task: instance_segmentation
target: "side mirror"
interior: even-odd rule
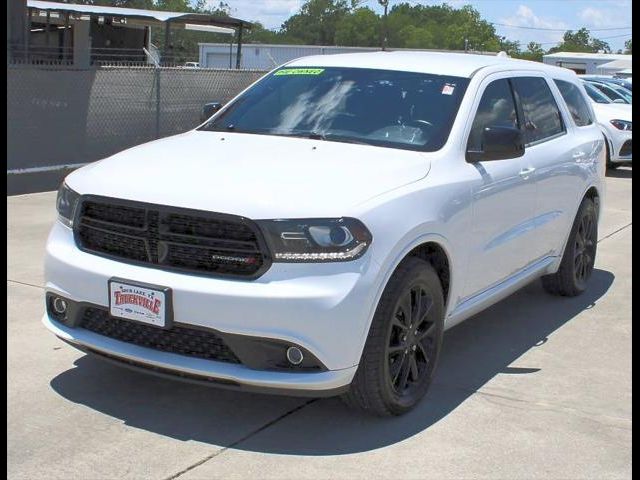
[[[611,103],[621,104],[625,104],[626,102],[622,99],[618,98],[612,101],[614,102]]]
[[[222,103],[218,102],[209,102],[203,106],[200,119],[201,123],[207,120],[214,114],[222,108]]]
[[[496,126],[490,126],[483,129],[481,143],[482,147],[482,151],[474,151],[468,150],[466,153],[466,158],[469,163],[473,163],[481,161],[500,160],[521,157],[524,153],[524,144],[522,132],[518,129],[514,127]]]

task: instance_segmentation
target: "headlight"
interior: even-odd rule
[[[370,245],[372,240],[371,234],[361,221],[353,218],[341,218],[337,219],[299,219],[277,220],[262,220],[258,221],[267,238],[276,262],[322,262],[345,261],[353,260],[362,256]]]
[[[615,127],[620,130],[628,131],[632,131],[632,123],[633,122],[616,119],[610,121],[611,124]]]
[[[60,221],[67,226],[72,227],[73,220],[75,211],[80,195],[71,189],[63,182],[58,191],[56,203],[56,207],[58,212]]]

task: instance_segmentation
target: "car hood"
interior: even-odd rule
[[[70,174],[66,180],[69,187],[82,194],[92,194],[166,205],[240,215],[251,218],[285,218],[350,215],[348,208],[388,191],[416,181],[426,176],[430,168],[429,155],[421,152],[299,138],[233,133],[191,131],[186,133],[137,146],[100,161],[88,165]]]
[[[613,103],[603,104],[592,102],[592,105],[597,118],[599,122],[608,121],[614,119],[626,120],[627,121],[632,121],[632,106],[629,104],[615,104]]]

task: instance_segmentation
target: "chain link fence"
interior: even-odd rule
[[[10,184],[9,177],[27,173],[61,170],[64,166],[85,164],[103,158],[130,147],[159,138],[183,132],[198,126],[202,106],[209,101],[227,102],[238,93],[267,72],[256,70],[231,70],[193,69],[162,67],[120,67],[81,69],[63,66],[8,65],[7,80],[8,188]]]

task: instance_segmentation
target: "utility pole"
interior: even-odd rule
[[[383,24],[383,29],[381,43],[381,48],[384,52],[386,50],[387,38],[387,13],[389,0],[378,0],[379,4],[384,7]]]

